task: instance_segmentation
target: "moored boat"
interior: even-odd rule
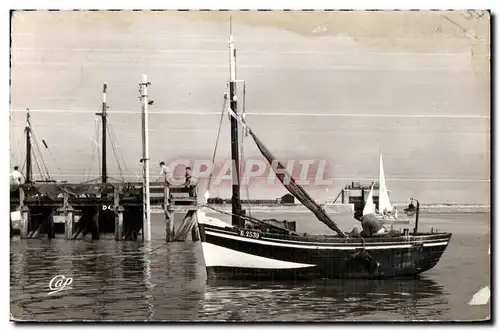
[[[266,158],[278,178],[287,190],[314,214],[317,218],[337,234],[333,235],[310,235],[300,234],[287,228],[261,220],[245,214],[241,207],[239,175],[239,167],[234,167],[232,198],[232,223],[228,224],[201,211],[197,212],[200,235],[208,279],[303,279],[326,278],[383,278],[409,276],[414,276],[432,268],[437,264],[451,239],[451,233],[424,233],[418,231],[418,221],[419,205],[417,201],[415,228],[411,232],[408,228],[401,232],[392,231],[378,236],[364,237],[358,233],[344,233],[330,217],[286,171],[284,166],[276,159],[237,112],[235,61],[235,50],[232,35],[229,41],[230,54],[229,111],[231,123],[231,153],[234,164],[239,165],[239,130],[242,129],[252,137],[262,155]]]

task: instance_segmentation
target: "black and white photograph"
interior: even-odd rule
[[[10,280],[10,322],[269,322],[491,322],[492,190],[491,55],[492,11],[484,10],[16,10],[10,10],[9,80]]]

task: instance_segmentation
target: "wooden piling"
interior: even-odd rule
[[[124,208],[121,206],[117,206],[115,210],[115,240],[118,241],[122,240],[123,234],[123,228],[124,212]]]
[[[99,212],[100,214],[99,208],[95,208],[94,212],[90,221],[90,223],[89,225],[92,237],[92,239],[97,240],[100,238],[99,227]]]
[[[68,207],[65,214],[65,239],[68,240],[72,240],[73,236],[74,215],[73,210],[71,206],[68,206]]]
[[[19,186],[19,209],[21,216],[19,223],[20,233],[20,239],[24,239],[28,238],[29,216],[29,211],[28,207],[24,204],[25,197],[24,190],[22,186]]]
[[[114,197],[114,201],[115,223],[115,240],[119,242],[122,238],[123,234],[123,217],[124,209],[120,204],[120,196],[121,186],[119,185],[114,187],[113,195]]]
[[[166,242],[170,242],[173,241],[174,235],[174,218],[173,211],[170,205],[170,192],[169,187],[166,183],[164,189],[164,208],[166,224]]]
[[[193,226],[191,230],[191,233],[192,241],[195,242],[200,240],[199,235],[198,223],[196,220],[196,222]],[[192,217],[197,217],[196,215]]]
[[[55,238],[54,216],[54,210],[53,210],[47,215],[47,219],[42,222],[46,222],[47,226],[47,236],[50,240],[51,239]]]
[[[165,209],[166,229],[166,242],[172,242],[175,236],[175,226],[174,228],[175,223],[174,218],[174,214],[172,209],[170,205],[168,205],[166,211]]]
[[[63,204],[62,211],[65,217],[65,240],[72,240],[73,238],[74,219],[74,215],[72,206],[69,205],[68,198],[69,200],[69,195],[67,191],[63,191]]]
[[[23,205],[20,208],[21,215],[20,224],[20,239],[24,239],[28,238],[29,224],[29,209],[27,206]]]

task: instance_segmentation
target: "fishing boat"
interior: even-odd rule
[[[248,215],[242,209],[240,197],[240,171],[238,166],[233,166],[231,225],[211,215],[224,212],[208,206],[197,212],[197,220],[208,279],[229,279],[288,280],[330,278],[361,278],[365,279],[415,276],[432,268],[437,264],[451,240],[451,233],[419,232],[418,227],[419,204],[417,199],[415,228],[401,231],[391,231],[382,235],[367,237],[358,234],[343,232],[323,209],[290,175],[258,137],[239,113],[236,95],[236,53],[232,33],[229,38],[230,68],[229,91],[229,106],[226,110],[229,114],[231,130],[231,155],[234,165],[240,165],[239,137],[240,131],[252,137],[260,152],[265,158],[284,187],[299,201],[310,210],[317,220],[322,222],[335,233],[326,235],[314,235],[300,234],[284,226]],[[213,208],[209,213],[207,208]]]

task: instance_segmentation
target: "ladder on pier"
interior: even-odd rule
[[[189,187],[172,185],[167,187],[164,183],[150,183],[150,203],[156,210],[160,209],[164,211],[166,220],[166,225],[167,241],[185,241],[189,233],[192,233],[193,239],[197,237],[196,216],[196,212],[199,208],[197,198],[196,187]]]

